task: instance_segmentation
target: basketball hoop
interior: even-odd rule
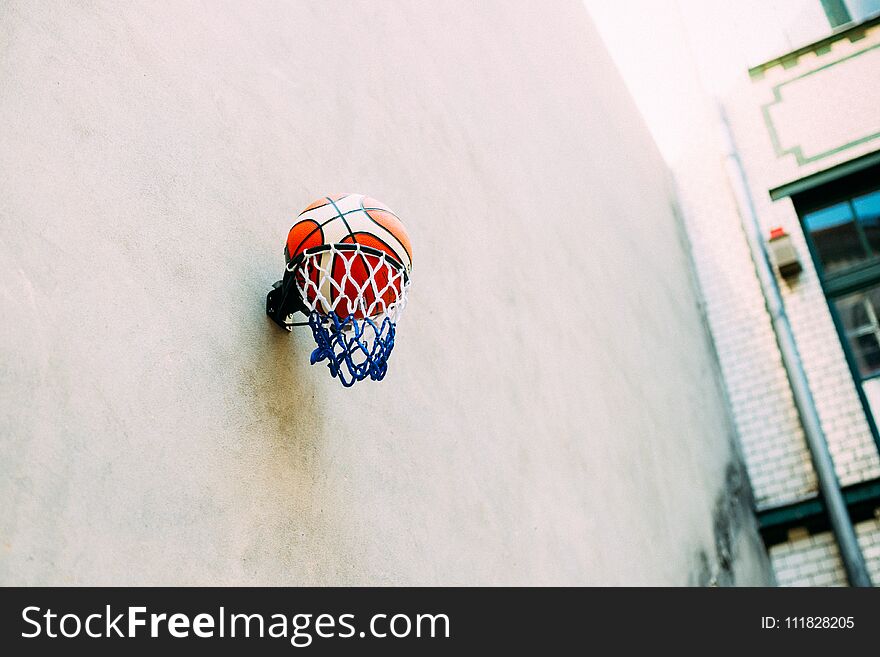
[[[379,382],[387,374],[387,362],[394,345],[397,323],[406,305],[410,279],[411,258],[408,238],[399,221],[384,205],[359,195],[345,195],[314,203],[300,215],[300,221],[291,229],[285,253],[288,261],[283,280],[276,283],[267,296],[267,314],[278,324],[289,331],[295,326],[310,326],[316,346],[310,357],[312,365],[326,360],[330,373],[346,387],[368,378]],[[336,225],[338,241],[332,241],[335,220],[341,220],[342,233]],[[301,312],[308,321],[294,322],[295,312]]]

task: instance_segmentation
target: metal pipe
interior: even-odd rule
[[[723,107],[719,104],[721,131],[725,149],[725,161],[728,175],[740,212],[741,220],[764,296],[779,349],[811,457],[819,488],[840,553],[850,587],[871,587],[872,583],[844,499],[817,410],[774,272],[766,244],[763,238],[745,170],[737,150],[730,125]]]

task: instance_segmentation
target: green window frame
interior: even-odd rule
[[[880,348],[880,251],[873,249],[858,221],[854,222],[865,257],[851,266],[841,266],[830,272],[826,272],[823,262],[821,249],[809,228],[810,217],[831,207],[846,204],[855,217],[854,200],[880,190],[880,164],[873,164],[856,172],[791,195],[791,200],[799,217],[810,254],[819,275],[820,282],[867,419],[879,450],[880,439],[875,418],[862,386],[863,382],[880,376],[880,354],[857,352],[853,345],[860,340],[870,340],[873,333]],[[864,305],[863,322],[856,328],[850,317],[848,326],[839,308],[849,304],[859,312],[859,304]]]

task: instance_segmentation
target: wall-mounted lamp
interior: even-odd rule
[[[796,277],[802,270],[802,266],[795,248],[792,243],[791,236],[787,234],[783,228],[779,227],[771,229],[769,243],[770,249],[772,256],[781,276],[786,279]]]

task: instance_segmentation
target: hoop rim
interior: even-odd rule
[[[359,251],[371,256],[383,257],[396,269],[402,273],[405,283],[409,282],[409,272],[400,261],[386,251],[378,249],[357,243],[331,243],[309,248],[304,250],[294,258],[288,262],[286,268],[291,272],[298,268],[305,258],[316,255],[334,249],[341,251]]]

